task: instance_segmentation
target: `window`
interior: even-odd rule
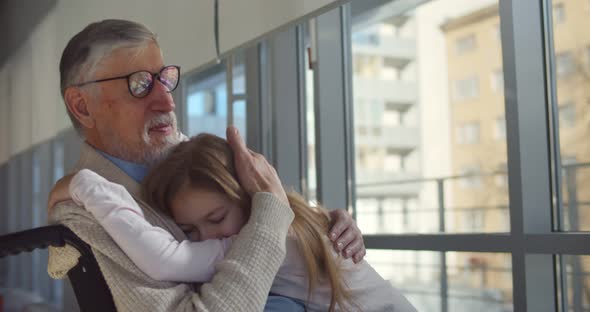
[[[478,232],[482,230],[485,224],[484,215],[486,214],[483,210],[475,208],[470,208],[464,213],[464,217],[463,224],[464,232]]]
[[[385,108],[385,110],[383,116],[383,124],[387,126],[394,126],[401,125],[402,123],[403,117],[403,113],[398,110],[396,108],[394,103],[386,103]]]
[[[478,122],[470,122],[459,126],[457,129],[457,143],[464,145],[475,144],[479,143],[480,139],[480,126]]]
[[[494,176],[496,186],[501,187],[507,187],[508,183],[508,167],[506,163],[503,163],[498,166],[497,171],[493,174],[495,174],[495,178]]]
[[[562,216],[559,222],[555,222],[555,226],[563,231],[590,231],[590,198],[587,191],[590,187],[590,149],[588,144],[590,135],[590,128],[585,124],[581,126],[582,120],[587,124],[587,109],[589,105],[587,92],[589,88],[588,75],[590,68],[590,47],[585,34],[590,25],[589,12],[584,10],[590,3],[586,1],[565,1],[555,0],[553,24],[554,34],[553,46],[547,52],[555,56],[556,77],[548,77],[557,84],[551,87],[556,93],[552,95],[558,100],[550,104],[558,107],[551,107],[551,111],[557,109],[559,128],[555,130],[559,138],[559,149],[562,156],[562,164],[556,164],[556,169],[561,168],[566,175],[556,187],[560,187],[562,195],[560,208],[555,209]],[[576,311],[586,309],[576,304],[569,308]],[[566,164],[567,159],[578,160],[576,165]],[[560,79],[568,79],[567,83],[560,83]],[[567,23],[562,22],[567,19]]]
[[[505,140],[506,138],[506,121],[504,117],[501,117],[496,119],[494,130],[494,136],[496,140]]]
[[[573,56],[571,52],[563,52],[556,55],[556,70],[557,76],[558,78],[562,78],[574,73],[575,69],[575,62]]]
[[[385,171],[392,172],[398,172],[402,170],[403,168],[403,158],[401,155],[394,153],[390,153],[390,151],[389,150],[385,156],[384,163],[384,167]]]
[[[553,7],[553,20],[554,24],[561,24],[565,22],[566,16],[565,8],[563,3],[558,3],[560,4],[555,4]]]
[[[483,188],[489,177],[482,177],[482,172],[494,172],[498,163],[506,162],[505,141],[482,144],[490,135],[496,118],[505,115],[503,101],[502,56],[499,20],[494,11],[498,1],[469,1],[469,8],[457,6],[456,1],[438,0],[410,7],[399,4],[397,0],[380,1],[351,1],[351,35],[373,32],[380,38],[382,44],[369,48],[351,39],[351,58],[379,56],[377,75],[369,76],[353,70],[352,101],[355,156],[353,213],[362,232],[380,234],[384,248],[398,234],[422,233],[435,235],[441,233],[506,232],[509,227],[507,188]],[[381,275],[403,291],[419,311],[470,311],[477,310],[512,311],[511,267],[505,268],[506,254],[498,260],[495,253],[488,257],[469,252],[424,252],[380,250],[371,253],[367,260]],[[395,25],[396,36],[388,36],[379,28],[383,22]],[[373,135],[373,127],[382,128],[382,136]],[[469,258],[477,258],[474,266],[467,265]],[[468,105],[452,105],[460,101],[469,101]],[[496,84],[496,92],[490,92],[492,82]],[[440,290],[444,284],[448,285],[447,292]],[[492,282],[492,275],[503,278]],[[379,152],[370,149],[379,146]],[[444,309],[442,297],[447,303]]]
[[[481,173],[481,168],[477,165],[469,165],[464,167],[460,170],[460,174],[461,178],[459,180],[459,184],[462,188],[467,189],[471,189],[478,188],[482,186]]]
[[[476,98],[479,94],[479,85],[477,77],[473,76],[474,77],[469,77],[464,79],[456,80],[454,83],[454,100],[459,101]]]
[[[241,98],[235,100],[231,103],[228,103],[226,72],[227,63],[222,63],[213,66],[195,75],[187,77],[186,115],[187,127],[187,135],[191,136],[203,132],[211,133],[225,138],[225,130],[228,120],[228,109],[233,109],[233,123],[240,131],[244,137],[246,134],[246,102]],[[243,60],[239,57],[239,53],[233,58],[239,60],[233,64],[232,72],[233,76],[232,82],[233,86],[232,92],[236,95],[243,96],[245,92],[245,76]]]
[[[473,50],[476,48],[476,39],[474,34],[471,34],[466,36],[458,38],[455,45],[456,53],[460,55]]]
[[[501,41],[501,32],[500,25],[498,24],[494,26],[493,27],[492,32],[493,38],[499,42]]]
[[[354,55],[353,60],[354,72],[357,74],[368,78],[377,77],[379,65],[378,67],[378,58],[374,56],[358,55]]]
[[[503,73],[502,69],[499,69],[492,72],[490,80],[492,90],[497,93],[502,93],[504,89],[504,84]]]
[[[560,127],[563,128],[573,128],[575,125],[575,107],[574,103],[566,103],[568,104],[561,105],[559,108],[559,117]]]

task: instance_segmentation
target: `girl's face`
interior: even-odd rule
[[[190,240],[195,241],[201,241],[211,239],[218,239],[227,237],[238,234],[240,230],[245,224],[248,218],[243,208],[233,201],[226,195],[220,192],[201,188],[195,188],[185,183],[173,199],[170,207],[173,217],[180,227],[187,235]]]

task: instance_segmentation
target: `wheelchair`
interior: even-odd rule
[[[62,247],[66,244],[70,245],[78,250],[81,255],[76,266],[70,270],[67,274],[73,289],[79,307],[81,312],[116,311],[112,295],[89,245],[76,236],[70,229],[62,225],[51,225],[7,234],[0,237],[0,258],[19,254],[23,252],[30,252],[37,249],[43,249],[49,246],[58,247]]]

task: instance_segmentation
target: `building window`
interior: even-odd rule
[[[473,50],[476,48],[476,39],[474,34],[471,34],[466,36],[458,38],[455,43],[456,53],[460,55]]]
[[[402,112],[399,111],[395,104],[396,103],[385,103],[385,108],[383,114],[383,125],[386,126],[397,126],[402,124],[403,117]]]
[[[567,103],[565,104],[560,106],[559,109],[559,117],[560,127],[563,128],[573,128],[575,125],[575,105],[572,103]]]
[[[457,143],[465,145],[470,144],[475,144],[479,143],[480,127],[478,122],[470,122],[459,126],[457,129]]]
[[[565,8],[563,3],[559,3],[559,4],[554,5],[553,10],[553,16],[554,24],[560,24],[564,22],[565,22],[566,17]]]
[[[556,69],[557,77],[560,78],[567,76],[575,72],[575,65],[574,58],[571,52],[561,52],[556,55]]]
[[[362,136],[366,136],[367,134],[367,130],[366,126],[359,126],[358,129],[358,135]]]
[[[505,140],[506,138],[506,124],[504,116],[496,119],[496,121],[494,129],[494,137],[498,140]]]
[[[503,92],[504,88],[503,72],[501,68],[491,73],[491,88],[494,92],[499,93]]]
[[[402,170],[403,168],[403,156],[399,154],[394,150],[390,148],[388,148],[385,156],[384,163],[384,170],[388,172],[398,172]]]
[[[457,101],[465,100],[475,98],[479,95],[479,87],[478,78],[475,76],[469,77],[464,79],[456,80],[454,83],[454,99]]]
[[[481,178],[481,171],[478,165],[473,165],[471,166],[467,166],[463,167],[460,171],[460,175],[462,176],[459,180],[459,185],[463,188],[468,188],[472,189],[481,187],[482,183]]]
[[[484,215],[486,212],[476,207],[465,211],[464,214],[464,227],[463,225],[464,232],[482,232],[484,228],[485,224]]]
[[[498,169],[495,173],[494,179],[497,186],[503,188],[507,186],[508,184],[508,167],[506,163],[501,163],[503,164],[498,165]]]
[[[500,25],[498,24],[493,27],[493,38],[499,42],[501,42],[501,32]]]

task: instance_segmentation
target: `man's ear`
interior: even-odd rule
[[[77,87],[70,87],[65,90],[64,96],[64,100],[66,104],[67,108],[75,117],[81,124],[87,128],[92,128],[95,126],[95,122],[88,109],[90,103],[87,94]]]

